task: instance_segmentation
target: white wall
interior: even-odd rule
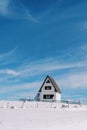
[[[57,93],[56,94],[56,99],[57,101],[61,101],[61,94]]]

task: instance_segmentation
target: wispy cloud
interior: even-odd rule
[[[79,49],[75,50],[76,52],[74,52],[75,56],[75,62],[73,58],[72,63],[71,60],[72,57],[69,57],[68,55],[68,58],[67,55],[66,53],[66,56],[66,57],[65,57],[64,56],[62,61],[61,62],[61,57],[57,57],[53,58],[42,59],[37,61],[29,62],[31,61],[24,61],[24,63],[19,65],[12,69],[10,68],[5,68],[2,70],[0,71],[4,73],[2,74],[7,74],[6,77],[7,75],[10,76],[9,78],[11,78],[11,76],[13,77],[14,75],[14,79],[16,77],[21,80],[21,78],[26,78],[31,77],[29,78],[45,74],[48,74],[54,72],[62,71],[67,70],[67,74],[69,70],[72,71],[72,70],[75,71],[79,72],[79,70],[82,71],[82,67],[84,71],[87,65],[86,58],[87,54],[86,53],[86,49],[84,52],[84,47],[79,47]],[[15,54],[15,49],[13,50],[8,53],[1,55],[1,59],[3,59],[3,57],[6,57],[7,59],[7,55],[9,58],[9,54],[11,56],[14,52]],[[77,55],[79,54],[78,52],[81,51],[81,55]],[[67,61],[63,59],[66,58],[65,59],[67,58],[68,59]],[[77,56],[77,61],[76,59]],[[77,52],[77,54],[75,53]]]
[[[29,63],[26,65],[24,65],[19,68],[19,72],[24,76],[24,75],[27,76],[32,76],[41,74],[50,72],[59,70],[70,69],[81,67],[83,67],[87,65],[83,63],[78,62],[80,63],[71,63],[73,64],[69,63],[68,64],[66,63],[60,63],[56,61],[55,62],[55,58],[51,60],[48,59],[48,62],[47,60],[43,60],[36,62],[31,63],[30,65]]]
[[[11,83],[16,83],[20,84],[18,86],[25,82],[25,80],[31,79],[37,77],[39,77],[40,75],[53,74],[54,74],[54,77],[56,73],[58,76],[58,81],[61,86],[70,87],[74,87],[72,88],[79,87],[85,87],[87,86],[87,82],[86,79],[87,75],[86,71],[87,65],[86,59],[84,57],[81,61],[78,57],[82,57],[82,55],[81,56],[75,53],[74,53],[77,58],[77,60],[72,60],[72,62],[71,62],[71,57],[69,57],[70,59],[66,60],[64,60],[64,56],[62,61],[61,62],[61,57],[49,58],[43,59],[36,61],[31,61],[33,62],[27,61],[22,64],[18,64],[18,66],[12,68],[12,69],[9,67],[5,67],[2,69],[0,69],[0,82],[6,81],[8,84]],[[8,53],[1,55],[1,58],[6,57],[6,58],[13,55],[15,53],[15,49],[14,49]],[[87,55],[86,52],[87,49],[83,46],[80,46],[78,49],[78,50],[79,51],[75,50],[76,52],[82,51],[85,53],[81,53],[84,54],[83,57]],[[33,86],[36,84],[30,85],[31,83],[25,86]],[[26,87],[22,85],[25,89]],[[65,72],[66,70],[66,74],[65,76]],[[67,56],[66,54],[66,56],[65,59]],[[84,51],[85,48],[85,52]],[[39,78],[35,78],[37,79]],[[17,87],[19,88],[21,87]]]
[[[25,63],[18,68],[17,67],[19,74],[20,72],[20,79],[24,77],[27,78],[27,77],[31,78],[37,76],[49,74],[51,74],[55,72],[59,73],[58,75],[58,78],[59,82],[61,86],[76,88],[80,87],[82,88],[87,87],[87,79],[86,81],[87,75],[87,64],[86,60],[87,56],[87,46],[85,45],[86,46],[81,46],[74,51],[76,52],[72,52],[75,54],[75,62],[73,58],[72,62],[71,63],[71,58],[72,57],[68,57],[66,58],[70,58],[70,59],[66,60],[64,60],[64,57],[61,63],[61,57],[42,59],[38,61],[30,62]],[[65,72],[66,70],[66,74],[65,76]],[[62,75],[60,76],[59,76],[60,74]],[[79,53],[80,52],[82,53]],[[62,74],[61,73],[62,72]]]
[[[3,82],[8,80],[9,78],[18,76],[20,74],[13,68],[12,70],[12,67],[9,67],[13,64],[18,62],[16,61],[18,60],[14,59],[15,52],[16,54],[17,47],[7,52],[1,53],[0,56],[0,82]]]
[[[84,28],[81,28],[87,30],[87,22],[83,22],[82,27]]]
[[[9,0],[0,0],[0,14],[5,17],[13,19],[23,19],[31,21],[35,23],[39,23],[39,19],[38,21],[37,18],[34,17],[30,12],[30,10],[25,7],[24,6],[23,4],[19,3],[19,5],[17,5],[13,2],[15,1]]]
[[[14,85],[8,86],[10,85],[4,86],[1,88],[0,89],[1,89],[0,93],[5,94],[6,93],[13,92],[17,92],[18,90],[18,94],[20,92],[27,91],[32,88],[33,89],[37,89],[38,90],[41,85],[41,82],[39,81],[35,81],[37,82],[25,83],[18,85]]]
[[[58,71],[67,70],[68,73],[68,70],[75,70],[76,72],[76,69],[79,73],[79,69],[81,72],[82,67],[84,71],[85,70],[87,65],[87,60],[86,62],[87,54],[87,46],[85,45],[86,46],[81,46],[76,49],[76,48],[72,50],[72,53],[71,50],[68,50],[67,54],[65,51],[66,54],[60,57],[51,58],[43,59],[36,61],[33,62],[27,61],[28,62],[24,64],[19,67],[18,70],[23,76],[31,76],[43,74],[46,73],[44,74],[51,72]],[[73,59],[73,54],[75,55]]]
[[[60,77],[62,78],[57,81],[60,85],[61,86],[65,88],[87,88],[87,73],[79,73],[79,72],[75,74],[73,73],[67,75],[67,74],[62,77]]]
[[[29,20],[35,23],[40,23],[40,21],[32,15],[28,9],[26,8],[24,8],[24,13],[25,11],[24,16],[23,18],[27,20]]]
[[[5,74],[13,76],[18,76],[19,74],[19,73],[15,71],[10,69],[5,69],[7,70],[0,70],[0,74]]]
[[[12,62],[13,58],[14,55],[17,49],[17,47],[15,47],[15,48],[11,50],[0,54],[0,66],[2,66],[3,64],[3,66]]]
[[[8,15],[9,11],[9,8],[10,0],[0,0],[0,14],[4,16],[7,15]]]
[[[0,59],[7,58],[9,56],[10,56],[16,51],[17,47],[15,47],[15,48],[9,51],[2,54],[0,54]]]

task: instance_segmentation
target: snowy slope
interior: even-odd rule
[[[14,102],[10,101],[9,103],[7,102],[1,101],[0,104],[0,130],[78,130],[83,130],[81,129],[87,130],[87,108],[85,107],[78,107],[80,106],[73,108],[75,107],[69,108],[61,108],[59,104],[59,107],[58,104],[42,103],[32,102],[28,102],[24,104],[24,108],[21,108],[22,104],[23,106],[22,102]],[[3,105],[4,107],[1,106]],[[56,107],[54,106],[57,105]]]

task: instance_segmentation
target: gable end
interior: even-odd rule
[[[47,76],[44,81],[39,91],[40,93],[42,89],[42,88],[45,83],[48,77],[49,80],[52,84],[55,90],[55,92],[57,92],[61,94],[61,92],[58,86],[53,78],[49,76]]]

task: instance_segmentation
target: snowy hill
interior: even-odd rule
[[[87,130],[87,117],[86,115],[87,111],[87,107],[85,106],[78,106],[76,107],[75,105],[73,106],[63,108],[61,103],[57,103],[39,102],[25,102],[23,105],[23,102],[19,101],[0,101],[0,130],[36,130],[72,130],[83,130],[81,129]]]

